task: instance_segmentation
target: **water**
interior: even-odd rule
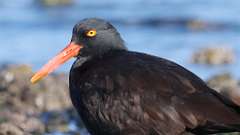
[[[156,1],[152,0],[147,1],[143,0],[134,0],[130,1],[126,0],[119,1],[97,0],[77,0],[73,6],[49,8],[43,7],[33,0],[2,0],[0,3],[0,39],[1,43],[0,58],[0,63],[28,63],[32,65],[34,70],[39,68],[50,58],[65,46],[70,41],[72,26],[79,20],[88,17],[99,17],[104,18],[112,22],[118,29],[126,42],[129,49],[136,51],[144,52],[170,59],[188,68],[204,79],[219,72],[228,71],[240,78],[240,73],[237,71],[240,64],[238,60],[232,65],[214,67],[194,65],[190,63],[190,57],[193,51],[211,44],[215,45],[222,44],[231,47],[235,50],[238,58],[240,49],[239,45],[240,41],[239,35],[240,27],[239,7],[240,1],[232,0],[214,0],[210,1],[206,0],[199,0],[195,1],[185,0],[171,0],[167,1],[163,0]],[[199,31],[192,31],[186,28],[185,24],[161,25],[152,25],[146,21],[150,19],[157,21],[166,20],[186,20],[190,19],[203,20],[210,23],[223,24],[219,29],[214,29]],[[70,61],[57,71],[68,71],[72,62]]]
[[[33,70],[39,69],[47,60],[53,56],[69,42],[73,25],[79,20],[89,17],[100,17],[111,21],[117,28],[120,32],[130,50],[148,53],[170,59],[186,67],[204,79],[206,79],[215,74],[226,71],[232,73],[235,77],[240,78],[240,63],[238,59],[240,56],[240,19],[239,15],[240,11],[240,1],[234,0],[194,0],[126,0],[117,1],[101,0],[76,0],[75,4],[71,6],[49,8],[43,7],[36,2],[38,0],[1,0],[0,3],[0,63],[27,63],[33,66]],[[210,66],[190,64],[190,58],[192,53],[200,48],[207,47],[209,44],[214,46],[220,44],[234,49],[236,56],[236,60],[233,64],[221,66]],[[186,20],[202,20],[214,24],[218,28],[213,28],[196,31],[189,29],[186,25]],[[72,61],[69,61],[57,71],[62,71],[67,72],[70,68]]]

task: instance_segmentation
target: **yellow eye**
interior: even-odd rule
[[[96,36],[97,33],[96,30],[92,29],[92,30],[87,31],[86,36],[88,37],[92,37]]]

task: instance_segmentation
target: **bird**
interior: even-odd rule
[[[201,79],[196,75],[182,66],[172,61],[148,54],[128,50],[122,37],[115,27],[109,22],[103,19],[97,18],[87,18],[80,21],[74,26],[70,43],[59,53],[38,71],[31,79],[31,83],[36,83],[49,74],[62,64],[71,58],[75,57],[76,59],[71,68],[69,78],[69,84],[70,96],[73,104],[87,129],[91,135],[182,135],[187,133],[191,133],[197,135],[201,135],[230,132],[236,132],[240,131],[240,107],[227,98],[221,95],[211,88]]]

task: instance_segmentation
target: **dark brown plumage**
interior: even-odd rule
[[[71,42],[81,46],[81,50],[76,61],[73,65],[70,74],[70,93],[73,104],[78,111],[89,132],[93,135],[180,135],[189,132],[199,135],[216,133],[240,131],[240,110],[238,106],[228,99],[225,98],[210,88],[198,77],[183,67],[175,63],[165,59],[141,53],[133,52],[127,50],[118,32],[112,25],[105,21],[100,19],[86,19],[75,25]],[[97,34],[86,38],[85,33],[90,29],[96,30]]]
[[[238,107],[230,101],[224,98],[213,90],[206,86],[204,82],[192,73],[180,66],[170,61],[152,56],[134,52],[126,51],[113,51],[104,55],[100,58],[93,59],[86,62],[79,67],[73,67],[79,63],[78,59],[73,66],[70,77],[70,89],[72,101],[90,132],[94,135],[179,135],[187,131],[200,135],[204,134],[225,132],[234,131],[239,131],[240,117]]]

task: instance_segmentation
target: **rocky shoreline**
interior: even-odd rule
[[[26,65],[8,65],[0,67],[0,135],[35,135],[54,132],[55,131],[67,133],[72,135],[76,135],[80,134],[72,130],[69,126],[70,121],[75,120],[78,126],[81,127],[81,122],[77,114],[73,108],[69,97],[68,88],[68,74],[57,74],[51,75],[39,83],[32,85],[29,80],[33,74],[30,66]]]

